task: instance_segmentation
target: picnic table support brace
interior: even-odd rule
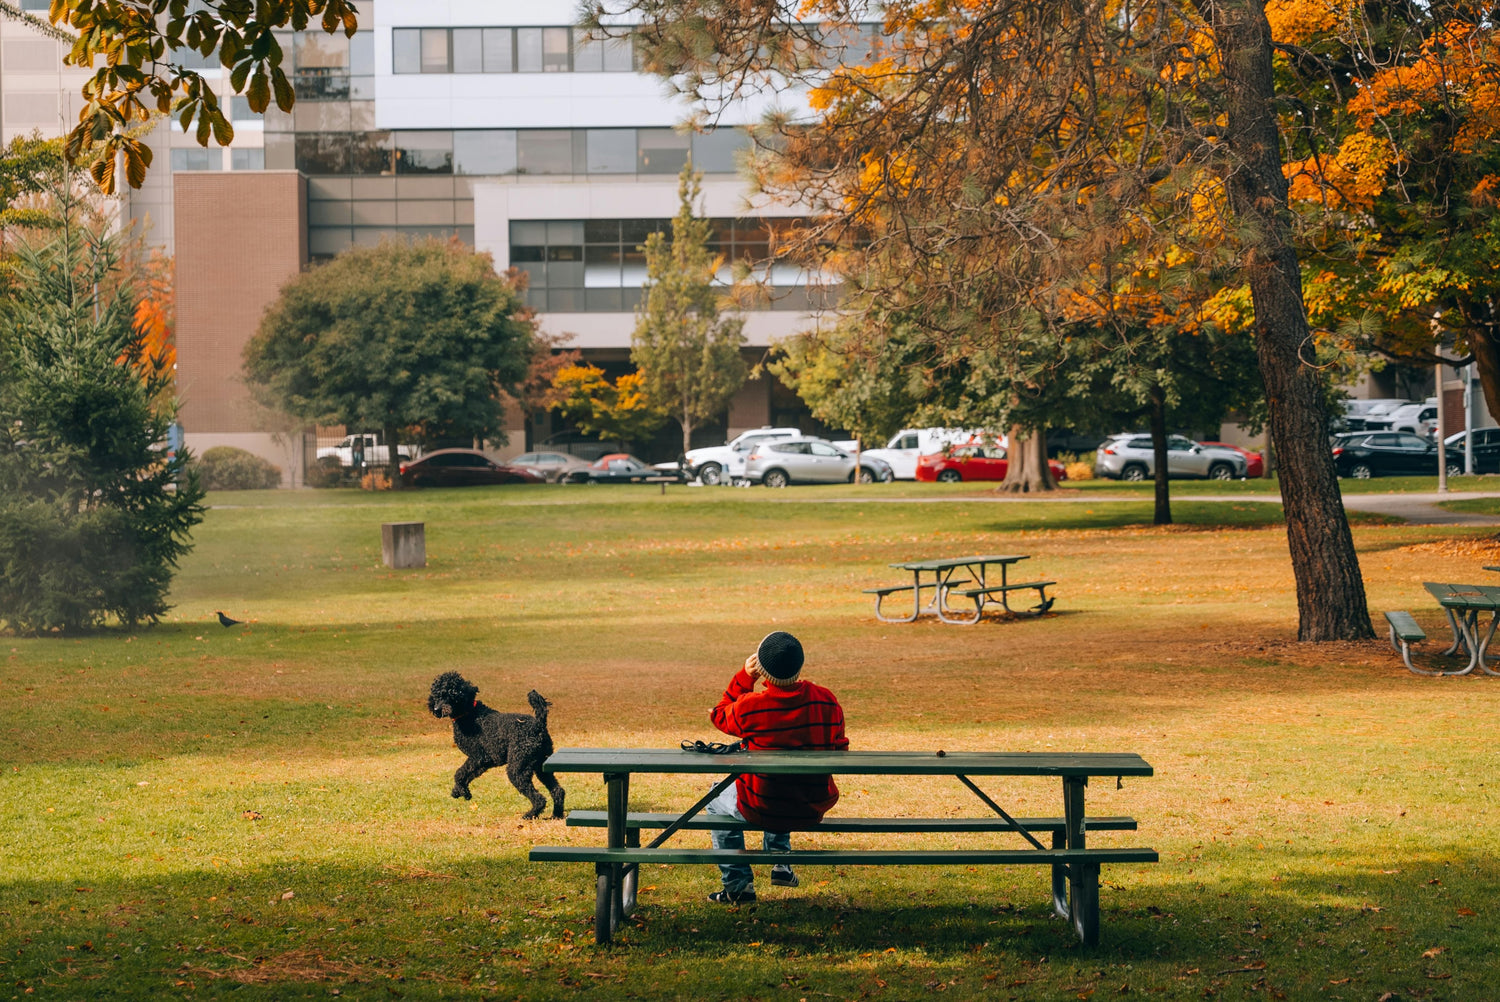
[[[1046,849],[1028,830],[1021,825],[965,775],[957,774],[957,778],[962,782],[988,806],[997,813],[1017,831],[1021,834],[1038,850]]]

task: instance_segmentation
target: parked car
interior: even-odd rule
[[[760,482],[769,487],[781,488],[793,483],[830,483],[853,482],[857,463],[854,455],[824,440],[805,436],[794,439],[774,439],[757,443],[746,456],[743,478],[752,483]],[[882,460],[860,458],[859,476],[863,483],[894,478],[889,465]]]
[[[1264,476],[1264,456],[1259,452],[1248,450],[1241,447],[1227,443],[1207,441],[1198,443],[1204,447],[1229,449],[1239,453],[1246,459],[1247,466],[1245,475],[1250,478],[1258,478]]]
[[[400,474],[407,487],[454,487],[493,484],[545,483],[542,476],[527,469],[498,463],[476,450],[464,449],[443,449],[428,453],[419,458],[400,464]]]
[[[545,451],[536,451],[521,454],[510,459],[508,464],[529,469],[544,477],[548,482],[556,482],[569,472],[586,468],[590,463],[586,460],[566,453]]]
[[[1384,427],[1380,420],[1391,411],[1410,402],[1404,399],[1389,398],[1377,399],[1349,399],[1344,401],[1344,423],[1347,431],[1378,430]]]
[[[918,457],[915,480],[927,482],[995,481],[1004,480],[1008,471],[1007,449],[1005,445],[992,441],[987,443],[971,441],[962,445]],[[1066,479],[1066,471],[1062,463],[1049,458],[1048,465],[1054,479],[1060,482]]]
[[[389,451],[386,445],[379,443],[379,436],[373,433],[356,434],[347,435],[334,446],[319,447],[316,451],[316,458],[336,457],[342,466],[346,467],[355,465],[355,456],[357,452],[360,457],[359,465],[367,467],[387,465],[389,461]],[[410,446],[397,444],[397,459],[412,458],[414,450]]]
[[[1199,445],[1182,436],[1168,436],[1168,476],[1174,478],[1201,478],[1226,480],[1246,477],[1248,464],[1245,457],[1233,449]],[[1101,445],[1096,453],[1095,476],[1130,481],[1140,481],[1154,477],[1154,451],[1150,435],[1130,434],[1117,435]]]
[[[689,450],[686,455],[688,476],[699,480],[706,485],[724,484],[742,476],[745,459],[752,447],[759,442],[771,439],[785,439],[803,437],[800,429],[787,427],[775,428],[768,426],[746,431],[724,445]]]
[[[1393,432],[1353,433],[1337,436],[1333,444],[1333,454],[1338,475],[1360,479],[1391,475],[1420,475],[1435,476],[1438,472],[1438,459],[1436,445],[1432,440],[1411,433]],[[1462,460],[1449,456],[1449,474],[1454,475],[1462,471]]]
[[[1368,430],[1381,430],[1395,432],[1405,432],[1422,436],[1432,436],[1436,430],[1437,409],[1435,397],[1429,397],[1426,401],[1419,403],[1407,403],[1383,413],[1372,415],[1366,418],[1364,427]]]
[[[648,465],[636,457],[623,453],[606,454],[595,462],[582,469],[569,471],[562,482],[577,484],[642,483],[650,479],[665,477],[681,480],[686,477],[672,469],[660,469]]]
[[[1473,471],[1477,474],[1500,473],[1500,428],[1486,428],[1473,430]],[[1461,473],[1465,467],[1465,432],[1460,432],[1445,438],[1446,454],[1451,476],[1455,464]]]
[[[907,480],[916,479],[917,462],[921,455],[939,452],[946,446],[969,441],[978,434],[973,430],[944,428],[925,428],[921,429],[904,429],[890,439],[885,447],[863,451],[861,456],[881,459],[890,465],[896,479]]]

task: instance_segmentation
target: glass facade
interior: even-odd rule
[[[648,273],[643,245],[652,232],[670,233],[669,219],[595,219],[579,220],[512,221],[510,225],[510,264],[528,276],[527,304],[546,312],[627,312],[638,308]],[[805,274],[798,266],[775,263],[774,252],[779,239],[801,224],[797,219],[713,218],[709,250],[723,261],[715,280],[726,287],[731,283],[733,266],[741,262],[770,289],[758,304],[761,308],[799,310],[833,305],[832,289],[807,283]]]
[[[580,28],[558,27],[519,27],[392,28],[392,71],[397,74],[541,73],[550,72],[631,72],[635,70],[632,38],[594,38]]]
[[[695,167],[707,173],[733,173],[737,155],[751,146],[744,130],[722,128],[712,133],[683,135],[669,129],[573,129],[385,131],[311,131],[297,128],[294,163],[277,165],[296,168],[310,174],[389,174],[434,173],[486,176],[502,175],[653,174],[676,175],[691,154]],[[299,108],[310,125],[338,124],[330,114]]]

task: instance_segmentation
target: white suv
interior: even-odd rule
[[[723,446],[699,448],[688,451],[686,455],[689,476],[696,478],[705,485],[716,485],[744,478],[745,459],[752,447],[759,442],[775,439],[802,437],[802,432],[796,428],[773,428],[768,426],[744,432]]]

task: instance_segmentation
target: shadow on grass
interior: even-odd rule
[[[14,879],[0,887],[0,928],[15,994],[74,998],[206,997],[204,992],[261,1000],[343,993],[352,998],[564,998],[589,989],[598,997],[743,999],[817,995],[907,998],[948,987],[960,998],[996,991],[999,997],[1058,998],[1093,992],[1187,998],[1208,996],[1372,999],[1393,991],[1400,998],[1485,999],[1497,978],[1491,909],[1500,881],[1494,857],[1477,850],[1398,859],[1377,870],[1330,869],[1326,855],[1288,851],[1266,867],[1247,847],[1212,858],[1167,853],[1155,868],[1106,867],[1101,895],[1103,944],[1087,950],[1051,912],[1042,866],[966,872],[964,868],[801,868],[802,888],[765,894],[757,905],[726,909],[703,899],[718,881],[710,868],[661,868],[643,872],[642,906],[607,949],[592,944],[592,868],[530,864],[516,851],[443,860],[401,859],[346,865],[297,862],[109,881],[83,869],[69,882]]]

